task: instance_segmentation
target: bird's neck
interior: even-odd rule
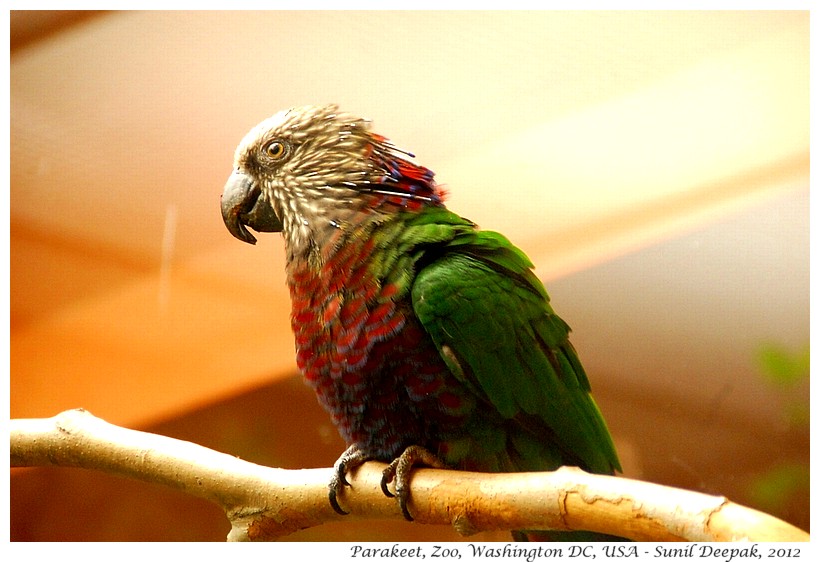
[[[372,235],[379,225],[395,220],[395,213],[386,213],[382,210],[371,206],[362,197],[348,196],[332,200],[324,199],[321,205],[291,203],[291,207],[285,214],[283,233],[285,240],[288,268],[309,268],[318,271],[327,267],[333,267],[338,262],[340,253],[350,246],[360,246]]]
[[[282,218],[287,251],[287,261],[291,270],[311,270],[317,273],[331,269],[336,273],[343,272],[348,253],[364,249],[364,253],[357,257],[360,261],[378,259],[378,253],[389,252],[389,239],[401,230],[404,219],[415,214],[425,212],[425,208],[443,208],[444,194],[436,184],[431,170],[404,158],[408,154],[397,149],[385,139],[377,135],[370,135],[366,162],[343,180],[335,176],[331,183],[326,176],[318,175],[309,182],[301,182],[296,185],[284,185],[273,191],[277,215]],[[374,238],[379,239],[381,250],[367,249]]]

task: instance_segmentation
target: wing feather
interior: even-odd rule
[[[568,338],[570,329],[553,311],[543,285],[532,272],[532,265],[525,255],[498,233],[472,230],[455,237],[444,248],[438,247],[433,257],[423,261],[412,287],[412,303],[419,320],[441,351],[444,347],[450,363],[454,357],[458,365],[450,370],[507,419],[518,421],[525,432],[553,441],[565,464],[575,463],[592,472],[609,473],[620,468],[611,438],[598,408],[591,396],[588,379]]]

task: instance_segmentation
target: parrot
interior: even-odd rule
[[[398,503],[406,520],[414,520],[408,507],[410,474],[415,466],[484,472],[550,471],[564,465],[611,476],[622,469],[605,420],[592,397],[588,377],[569,338],[570,328],[554,311],[545,288],[527,255],[499,233],[483,229],[445,207],[445,191],[434,179],[434,173],[388,139],[372,131],[371,121],[340,110],[336,103],[288,108],[260,122],[245,135],[235,150],[233,167],[221,196],[222,218],[231,235],[251,245],[257,242],[252,232],[280,232],[284,239],[286,284],[289,290],[297,367],[349,447],[335,463],[327,497],[335,512],[346,514],[339,502],[349,471],[369,460],[387,463],[380,488]],[[515,540],[620,540],[613,536],[581,531],[513,531]]]

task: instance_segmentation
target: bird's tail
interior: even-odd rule
[[[629,540],[622,537],[589,531],[551,531],[529,530],[521,530],[517,531],[512,531],[513,540],[525,542],[630,542]]]

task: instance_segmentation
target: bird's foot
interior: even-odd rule
[[[433,468],[446,468],[445,464],[435,455],[421,446],[412,445],[406,448],[400,456],[391,462],[383,472],[381,483],[381,489],[386,496],[396,498],[406,520],[413,521],[407,506],[410,494],[409,484],[410,474],[414,465],[423,465]],[[387,485],[395,479],[395,494],[390,492]]]
[[[341,515],[349,514],[341,508],[338,502],[338,497],[345,486],[351,486],[346,478],[346,474],[351,470],[361,465],[369,459],[357,445],[351,445],[338,459],[334,464],[333,471],[333,475],[328,486],[328,498],[333,510]]]

